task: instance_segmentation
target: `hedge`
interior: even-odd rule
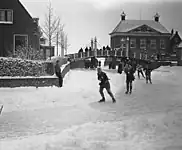
[[[39,76],[46,75],[46,62],[40,61],[25,60],[21,59],[14,58],[8,57],[9,58],[0,57],[0,76]]]

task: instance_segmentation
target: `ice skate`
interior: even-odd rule
[[[98,101],[100,103],[105,102],[105,98],[102,98],[102,99]]]
[[[128,91],[126,91],[125,94],[128,94]]]
[[[113,99],[113,103],[116,103],[116,101],[114,97]]]

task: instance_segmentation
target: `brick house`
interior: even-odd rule
[[[114,30],[110,33],[110,44],[112,49],[117,49],[123,52],[125,56],[130,57],[141,58],[141,60],[144,56],[144,58],[148,57],[162,53],[170,53],[171,51],[171,46],[170,41],[171,33],[160,23],[159,19],[160,17],[158,13],[154,16],[154,20],[127,20],[126,18],[126,14],[123,12],[121,15],[121,20]]]
[[[28,11],[25,8],[19,0],[1,0],[0,11],[0,57],[4,57],[8,56],[9,51],[10,52],[14,54],[16,50],[17,46],[30,47],[30,46],[36,50],[40,50],[40,39],[41,33],[39,25],[39,18],[32,18]],[[48,50],[52,51],[52,48]],[[49,53],[53,55],[55,55],[50,52]],[[45,49],[44,52],[45,54]]]

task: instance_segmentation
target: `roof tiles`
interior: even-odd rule
[[[152,28],[161,33],[169,33],[169,31],[159,22],[157,22],[153,20],[122,20],[124,21],[120,21],[118,25],[116,27],[112,32],[111,34],[113,33],[124,32],[128,32],[133,29],[134,29],[143,25],[146,25]]]

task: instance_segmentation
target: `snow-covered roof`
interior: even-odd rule
[[[161,33],[171,33],[159,22],[157,22],[153,20],[123,20],[121,21],[120,21],[118,25],[116,27],[112,32],[111,34],[114,33],[123,32],[127,32],[131,31],[131,30],[141,26],[144,25],[146,25]]]

